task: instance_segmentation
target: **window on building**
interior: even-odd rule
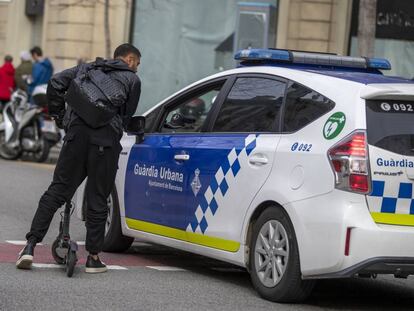
[[[384,71],[384,74],[392,76],[400,76],[411,79],[414,78],[414,63],[412,60],[414,56],[414,1],[400,0],[377,0],[376,15],[375,19],[376,23],[374,49],[375,57],[387,58],[390,62],[392,67],[391,71]],[[350,34],[349,54],[352,56],[364,56],[359,54],[358,39],[358,29],[359,25],[358,21],[360,0],[354,0],[352,3],[352,16]]]
[[[248,78],[238,78],[232,88],[220,111],[214,126],[213,131],[218,132],[269,132],[278,130],[278,123],[286,86],[285,82],[264,78],[246,77]]]
[[[335,104],[334,102],[322,95],[300,84],[291,82],[287,91],[283,126],[283,132],[293,132],[299,130],[334,108]]]

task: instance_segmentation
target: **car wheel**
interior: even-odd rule
[[[251,279],[254,287],[261,296],[266,299],[277,302],[299,302],[305,300],[310,294],[314,285],[314,281],[304,281],[301,277],[299,254],[294,230],[289,218],[285,212],[280,208],[274,206],[266,209],[259,217],[253,226],[252,236],[250,244],[250,253],[249,258]]]
[[[126,251],[130,247],[134,240],[133,238],[124,236],[122,233],[121,224],[118,196],[115,186],[107,200],[108,210],[108,214],[106,223],[105,228],[105,236],[103,248],[103,251],[110,252],[122,252]]]
[[[119,208],[119,204],[117,192],[115,186],[107,200],[108,211],[108,215],[106,220],[105,229],[105,234],[103,247],[103,251],[108,252],[122,252],[126,251],[130,247],[134,240],[133,238],[124,236],[122,233],[121,224],[121,220]],[[83,202],[83,219],[86,219],[87,204],[86,193]]]

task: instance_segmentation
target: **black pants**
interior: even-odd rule
[[[107,198],[113,188],[116,174],[121,146],[119,142],[119,137],[109,125],[98,129],[93,129],[83,125],[74,125],[68,131],[64,139],[64,143],[56,166],[52,182],[48,189],[41,198],[31,226],[30,232],[26,235],[26,239],[37,243],[41,242],[46,234],[55,213],[59,208],[72,198],[76,190],[86,177],[88,177],[85,191],[87,203],[86,220],[86,250],[93,254],[97,254],[102,250],[104,239],[105,226],[107,215]]]

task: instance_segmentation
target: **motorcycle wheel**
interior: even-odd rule
[[[13,160],[17,159],[21,156],[22,152],[20,147],[16,150],[12,150],[6,147],[5,142],[5,133],[4,131],[0,131],[0,157],[7,160]]]
[[[40,149],[37,152],[33,153],[32,158],[35,162],[41,163],[46,161],[48,158],[50,150],[50,146],[49,141],[42,137]]]

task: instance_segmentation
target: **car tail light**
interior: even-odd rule
[[[365,131],[358,130],[345,138],[335,145],[327,152],[335,175],[335,185],[338,189],[362,193],[368,193],[370,190],[370,183],[369,164],[367,144]]]

